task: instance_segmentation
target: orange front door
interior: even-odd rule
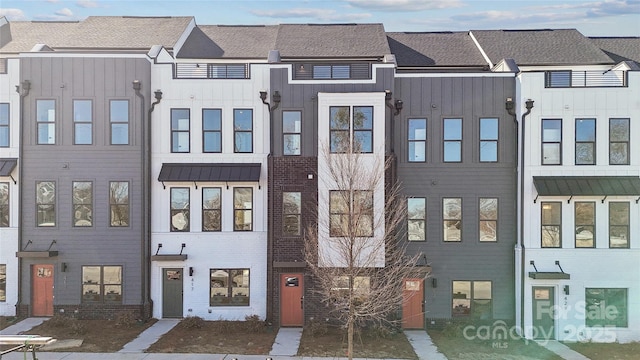
[[[53,289],[54,285],[53,270],[53,265],[47,264],[42,265],[32,265],[32,316],[53,316]]]
[[[303,326],[303,274],[281,274],[280,279],[280,306],[281,326]]]
[[[421,279],[404,279],[403,288],[402,324],[402,327],[406,329],[413,329],[424,328],[424,311],[423,307],[424,295],[424,281]]]

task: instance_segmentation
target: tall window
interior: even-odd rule
[[[129,145],[129,100],[110,100],[110,116],[111,138],[111,145]]]
[[[619,327],[624,328],[628,327],[628,289],[624,288],[585,288],[585,296],[586,308],[585,325],[588,327]]]
[[[186,153],[190,152],[190,109],[171,109],[171,141],[172,153]]]
[[[443,162],[461,162],[462,150],[462,119],[458,118],[451,118],[447,119],[443,119]]]
[[[561,247],[561,219],[562,221],[561,212],[561,202],[542,202],[541,205],[542,212],[541,213],[542,218],[541,225],[541,239],[543,248],[557,248]]]
[[[595,202],[575,202],[575,218],[574,222],[575,228],[575,248],[591,248],[595,247]]]
[[[629,243],[630,209],[629,202],[609,202],[609,248],[629,248]]]
[[[87,144],[92,144],[92,100],[73,100],[73,110],[74,132],[74,144],[78,145]]]
[[[422,241],[426,240],[426,198],[408,198],[407,201],[408,229],[408,241]]]
[[[562,153],[561,149],[562,145],[562,119],[542,119],[542,165],[561,165]]]
[[[38,181],[36,184],[37,220],[37,226],[42,227],[51,227],[56,225],[56,214],[55,210],[56,204],[56,186],[54,181]]]
[[[210,269],[210,306],[249,306],[250,302],[250,269]]]
[[[596,119],[576,119],[575,137],[575,165],[592,165],[596,163]]]
[[[0,281],[0,302],[6,302],[6,280],[7,276],[6,269],[6,264],[0,264],[0,279],[2,279],[2,281]]]
[[[55,126],[56,119],[55,100],[36,100],[36,112],[37,130],[38,134],[37,141],[38,144],[55,144],[56,131]]]
[[[253,153],[253,111],[250,109],[234,109],[234,153]]]
[[[363,237],[369,237],[373,236],[373,192],[366,190],[357,190],[355,191],[330,191],[330,197],[329,201],[330,211],[330,237],[350,236]]]
[[[122,303],[122,266],[82,266],[82,303],[94,303],[98,302],[111,303]]]
[[[9,124],[10,126],[9,117],[9,103],[0,103],[0,147],[9,147],[10,143],[10,131]]]
[[[234,189],[234,231],[252,231],[253,207],[253,189],[251,188],[238,187]]]
[[[497,118],[480,118],[480,162],[498,162],[498,144],[499,122]]]
[[[202,122],[203,120],[203,152],[208,153],[218,153],[222,151],[222,140],[221,113],[221,109],[203,109]]]
[[[462,198],[443,198],[443,240],[448,242],[453,241],[461,241],[462,219]]]
[[[630,163],[629,154],[629,142],[630,126],[628,118],[613,118],[609,120],[609,164],[614,165],[627,165]]]
[[[426,161],[427,120],[428,119],[408,119],[408,162],[422,162]]]
[[[498,217],[498,198],[479,198],[479,235],[480,241],[493,242],[497,241]]]
[[[170,205],[171,207],[170,212],[171,220],[170,231],[175,232],[188,232],[190,229],[190,188],[173,187],[170,191]]]
[[[283,155],[301,155],[301,111],[282,111],[283,121]]]
[[[202,225],[202,231],[221,231],[221,188],[217,187],[207,187],[202,189],[203,198],[202,203],[202,218],[203,216]]]
[[[10,213],[9,182],[0,182],[0,227],[9,227],[10,221]]]
[[[291,235],[296,236],[301,234],[301,192],[283,192],[282,196],[283,206],[283,235]]]
[[[125,227],[129,226],[130,207],[129,204],[129,182],[123,181],[112,181],[110,184],[110,195],[109,199],[110,207],[110,227]]]
[[[82,181],[84,182],[74,181],[73,184],[73,226],[78,227],[89,227],[93,225],[92,215],[93,217],[93,191],[92,182]]]
[[[492,281],[453,281],[452,288],[453,288],[452,299],[452,317],[470,317],[476,319],[490,319],[493,317],[492,312]]]
[[[356,106],[352,107],[346,106],[335,107],[330,107],[330,149],[331,153],[346,153],[350,151],[355,152],[368,153],[372,153],[373,149],[373,107],[369,106]]]

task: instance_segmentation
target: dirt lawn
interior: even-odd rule
[[[0,316],[0,330],[1,330],[15,323],[21,319],[11,316]]]

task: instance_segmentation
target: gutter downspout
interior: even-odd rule
[[[521,251],[521,279],[522,283],[520,287],[521,291],[521,312],[520,314],[522,327],[524,330],[524,296],[525,292],[524,285],[525,273],[524,269],[525,255],[526,250],[523,242],[524,236],[524,229],[523,225],[524,213],[524,170],[525,148],[525,124],[526,116],[530,114],[535,102],[529,98],[525,103],[527,111],[521,115],[521,129],[520,160],[519,164],[520,170],[520,200],[519,198],[520,206],[520,232],[518,241]],[[525,336],[524,332],[520,335],[523,337]]]
[[[269,138],[270,144],[270,151],[267,158],[268,167],[267,182],[268,208],[268,235],[267,244],[268,248],[267,267],[267,272],[269,275],[269,268],[272,267],[273,261],[274,247],[273,210],[274,206],[273,193],[274,180],[272,175],[274,166],[273,164],[274,158],[273,160],[274,135],[273,112],[280,104],[279,91],[274,92],[274,104],[273,106],[268,102],[266,100],[266,91],[260,91],[260,98],[262,102],[267,108],[269,115],[269,128],[270,134]],[[268,299],[274,299],[273,278],[273,271],[271,271],[271,276],[267,276]],[[272,320],[269,322],[273,323],[273,302],[272,300],[267,308],[267,313],[266,318]],[[278,93],[278,98],[275,100],[275,94]]]
[[[20,119],[19,132],[18,177],[18,181],[22,182],[23,176],[23,168],[22,164],[23,160],[24,136],[24,98],[29,95],[31,85],[29,80],[23,80],[20,85],[16,85],[16,91],[19,95],[20,99],[19,103]],[[19,307],[22,302],[22,264],[23,260],[19,256],[18,261],[17,276],[18,282],[17,287],[18,291],[16,305],[16,315],[19,316]],[[22,216],[23,205],[22,198],[22,191],[19,189],[18,204],[18,220],[20,223]],[[18,225],[18,252],[22,249],[24,226]]]

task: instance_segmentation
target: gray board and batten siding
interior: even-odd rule
[[[44,259],[24,257],[22,263],[22,304],[30,304],[30,264],[54,263],[54,306],[81,304],[82,265],[122,265],[122,305],[138,305],[142,303],[143,290],[147,281],[142,270],[142,187],[143,183],[142,164],[143,149],[142,132],[142,113],[147,114],[148,105],[152,100],[150,89],[150,62],[145,58],[71,57],[28,57],[21,60],[21,79],[31,81],[31,90],[25,98],[21,166],[23,170],[21,189],[22,203],[21,223],[23,227],[22,249],[28,240],[32,241],[26,250],[46,250],[54,239],[51,250],[58,251],[58,256]],[[91,181],[93,185],[93,224],[89,227],[73,227],[72,181]],[[36,223],[36,181],[56,181],[56,226],[39,228]],[[129,181],[129,227],[111,227],[109,217],[109,181]],[[129,145],[110,145],[109,100],[129,100]],[[37,145],[36,104],[37,99],[55,99],[55,145]],[[92,100],[92,145],[74,145],[73,99]],[[134,80],[140,80],[145,101],[143,112],[141,101],[136,95],[132,84]],[[68,265],[64,273],[61,268],[62,261]]]
[[[425,286],[426,318],[452,318],[452,281],[492,280],[493,319],[514,319],[514,313],[514,246],[516,242],[516,138],[517,134],[513,116],[509,115],[505,109],[505,98],[515,96],[515,83],[513,77],[486,77],[414,77],[396,78],[394,97],[402,98],[405,106],[395,122],[395,150],[397,157],[397,176],[407,197],[426,197],[426,241],[417,241],[408,243],[408,251],[412,253],[423,252],[432,266],[432,277],[438,280],[435,288],[430,280]],[[499,118],[498,161],[480,163],[479,158],[479,120],[482,116]],[[443,163],[443,118],[463,118],[462,162]],[[443,242],[442,200],[447,197],[462,198],[462,236],[460,242]],[[479,201],[481,197],[498,198],[498,238],[496,242],[479,242]],[[427,118],[426,162],[408,162],[408,118]]]

